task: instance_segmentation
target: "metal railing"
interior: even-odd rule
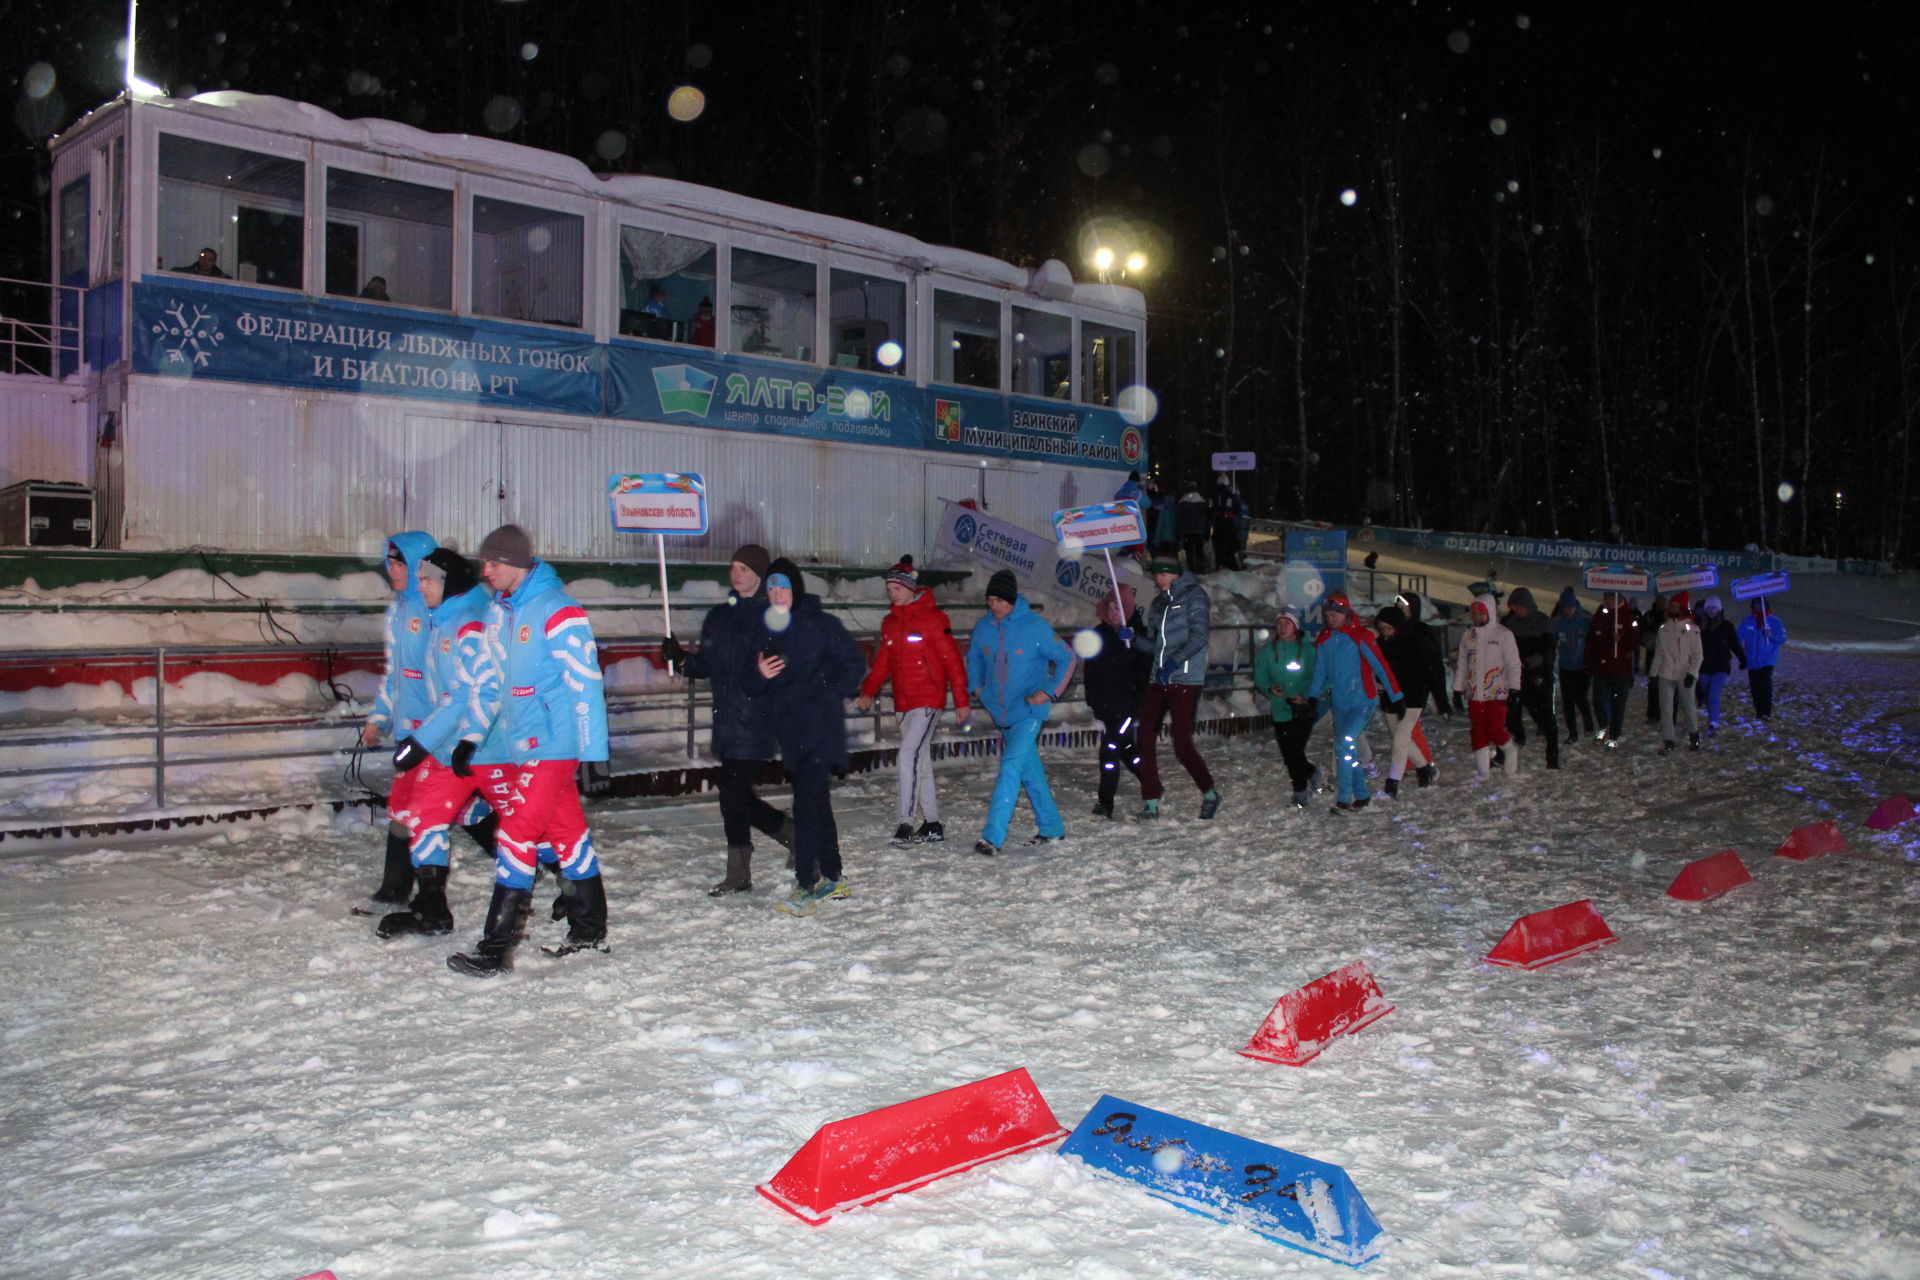
[[[208,719],[185,717],[169,709],[168,680],[216,655],[224,664],[366,656],[368,646],[165,646],[78,650],[0,650],[0,668],[112,666],[135,678],[153,681],[152,716],[138,725],[104,724],[83,729],[24,726],[0,730],[0,753],[66,751],[68,760],[0,768],[0,782],[100,772],[150,772],[155,807],[167,808],[169,773],[213,766],[351,757],[354,746],[298,746],[194,753],[189,745],[197,741],[266,735],[277,737],[360,729],[365,714],[334,709],[307,714],[264,714]],[[702,736],[711,728],[713,702],[707,681],[678,680],[672,685],[608,697],[609,739],[628,744],[626,765],[670,769],[701,758]],[[1217,700],[1252,691],[1251,668],[1267,629],[1253,624],[1213,627],[1213,635],[1234,634],[1233,658],[1211,661],[1203,696]],[[890,701],[877,701],[869,711],[847,710],[846,721],[866,741],[881,746],[894,713]],[[1072,713],[1062,726],[1078,725],[1084,705],[1083,683],[1077,680],[1061,703]],[[88,749],[116,744],[141,744],[135,751],[98,758],[72,758]],[[978,740],[985,734],[949,730],[935,740],[944,743]],[[876,632],[855,632],[856,641],[877,641]],[[955,638],[964,648],[970,633],[959,632]]]
[[[75,369],[82,363],[82,336],[84,332],[85,290],[79,287],[0,277],[0,373],[61,377],[62,356],[69,356]],[[71,301],[72,323],[62,323],[63,301]]]

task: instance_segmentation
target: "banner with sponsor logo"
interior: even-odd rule
[[[1113,593],[1113,582],[1099,558],[1062,553],[1053,539],[961,504],[945,501],[937,546],[954,555],[975,559],[995,568],[1006,568],[1015,574],[1024,592],[1038,589],[1062,599],[1085,605],[1088,610]],[[1140,585],[1132,576],[1132,562],[1124,557],[1117,567],[1122,581],[1138,589]]]
[[[755,358],[625,338],[603,344],[564,329],[478,319],[169,274],[140,280],[134,287],[132,360],[135,373],[477,404],[979,456],[1020,458],[1123,471],[1146,464],[1146,430],[1110,408],[961,388],[919,387],[901,377],[796,362]]]
[[[1766,571],[1776,567],[1773,553],[1716,551],[1696,548],[1647,547],[1637,545],[1393,528],[1375,525],[1337,526],[1348,531],[1355,542],[1482,555],[1494,558],[1548,562],[1623,563],[1654,568],[1711,565],[1730,571]]]

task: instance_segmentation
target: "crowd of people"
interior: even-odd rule
[[[726,871],[707,893],[716,898],[751,891],[755,833],[783,846],[795,883],[776,907],[798,917],[850,895],[832,803],[832,781],[850,768],[845,710],[869,711],[890,685],[899,736],[895,846],[945,840],[931,750],[939,720],[950,707],[961,725],[980,711],[1001,734],[997,777],[973,850],[991,858],[1004,849],[1023,793],[1036,826],[1026,845],[1045,845],[1066,835],[1038,745],[1054,708],[1083,669],[1085,698],[1099,727],[1099,774],[1091,816],[1115,820],[1123,771],[1139,781],[1138,822],[1159,819],[1166,794],[1158,757],[1162,727],[1198,796],[1197,817],[1213,820],[1223,799],[1195,738],[1212,628],[1210,598],[1194,567],[1165,546],[1146,561],[1155,592],[1142,608],[1132,587],[1118,584],[1070,646],[1028,601],[1010,570],[992,573],[965,650],[908,556],[885,572],[889,608],[870,660],[812,592],[795,562],[749,542],[730,557],[728,598],[706,612],[695,648],[665,636],[662,658],[681,678],[708,681]],[[454,926],[446,892],[453,826],[495,859],[494,896],[477,946],[447,960],[454,970],[483,977],[512,967],[543,867],[562,887],[551,913],[570,927],[555,956],[607,948],[607,897],[574,775],[582,762],[607,760],[607,716],[590,620],[516,525],[488,534],[475,566],[421,531],[388,540],[387,672],[362,742],[393,738],[395,772],[384,875],[374,901],[402,908],[381,916],[377,936],[446,935]],[[1609,592],[1590,616],[1569,586],[1545,615],[1525,587],[1508,592],[1504,614],[1492,583],[1477,583],[1451,667],[1422,597],[1409,591],[1365,621],[1343,592],[1326,595],[1316,638],[1298,607],[1282,607],[1254,655],[1252,682],[1266,702],[1294,807],[1307,808],[1330,775],[1313,761],[1311,739],[1321,718],[1330,720],[1333,815],[1366,809],[1382,772],[1368,733],[1378,719],[1390,730],[1382,795],[1396,799],[1408,774],[1424,789],[1438,776],[1422,717],[1465,713],[1477,779],[1519,771],[1529,723],[1543,742],[1545,768],[1559,768],[1562,741],[1619,745],[1636,666],[1648,674],[1648,716],[1668,753],[1719,729],[1724,687],[1736,663],[1747,672],[1756,715],[1772,714],[1772,674],[1786,631],[1762,598],[1736,628],[1717,597],[1659,596],[1644,616],[1628,596]],[[792,793],[786,813],[754,793],[778,762]]]

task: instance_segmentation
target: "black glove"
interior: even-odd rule
[[[412,736],[400,740],[392,756],[394,767],[398,772],[405,773],[420,765],[431,757],[431,753]]]
[[[1689,674],[1683,678],[1683,688],[1692,689],[1696,684],[1696,676]]]
[[[687,651],[673,635],[667,635],[661,643],[661,650],[663,655],[668,662],[676,664],[682,663],[687,655]]]
[[[476,752],[478,743],[462,739],[454,748],[451,754],[451,767],[454,774],[462,778],[474,776],[471,766],[472,758]]]

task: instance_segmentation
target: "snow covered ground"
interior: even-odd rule
[[[1025,1065],[1068,1127],[1105,1092],[1345,1166],[1391,1238],[1375,1276],[1920,1277],[1920,1179],[1913,1097],[1920,1052],[1920,823],[1875,835],[1856,826],[1878,796],[1920,790],[1914,739],[1920,663],[1889,657],[1797,652],[1783,668],[1775,739],[1736,720],[1703,754],[1660,758],[1635,706],[1622,750],[1578,746],[1549,774],[1533,746],[1517,783],[1473,784],[1460,721],[1439,726],[1440,784],[1350,819],[1277,808],[1285,787],[1270,739],[1206,742],[1227,798],[1219,820],[1203,825],[1178,785],[1158,825],[1085,818],[1094,776],[1088,753],[1053,753],[1050,766],[1070,827],[1066,845],[984,860],[968,852],[994,766],[961,760],[941,769],[949,844],[892,851],[892,775],[853,779],[836,791],[854,896],[798,921],[768,909],[787,885],[765,856],[750,900],[709,901],[722,843],[712,802],[593,810],[614,905],[614,954],[552,962],[528,946],[517,973],[491,984],[455,977],[441,958],[478,932],[488,879],[471,855],[455,871],[456,939],[383,946],[346,907],[375,880],[379,835],[362,813],[301,816],[149,844],[40,850],[1,858],[0,1047],[0,1273],[17,1280],[289,1280],[328,1266],[343,1280],[948,1277],[1260,1277],[1340,1274],[1336,1265],[1194,1217],[1041,1148],[809,1229],[753,1193],[822,1123]],[[1237,1055],[1280,993],[1363,957],[1397,1011],[1298,1070]],[[1532,974],[1480,961],[1515,916],[1588,896],[1621,942]],[[1663,896],[1683,862],[1735,847],[1758,882],[1699,906]],[[1851,851],[1805,864],[1769,856],[1789,828],[1831,815],[1846,819]]]

